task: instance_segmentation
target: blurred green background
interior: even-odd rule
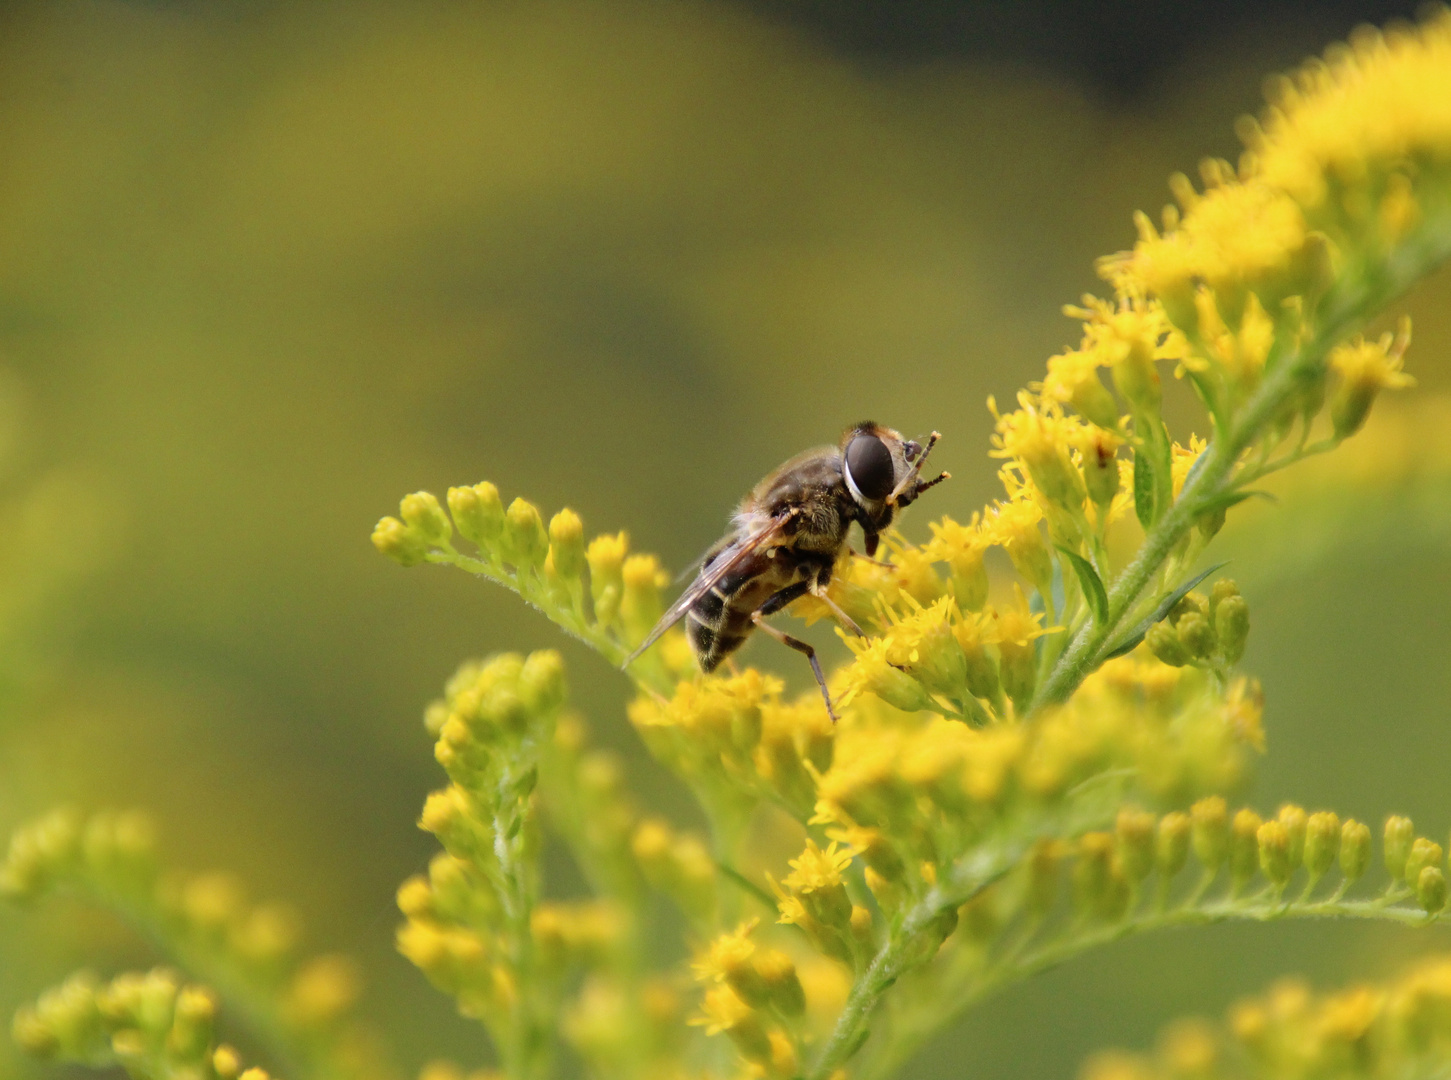
[[[0,829],[63,801],[155,810],[175,864],[236,868],[262,896],[296,900],[319,948],[355,951],[369,975],[366,1007],[410,1072],[431,1055],[483,1061],[483,1037],[392,950],[393,890],[433,849],[413,824],[424,793],[440,782],[419,715],[460,659],[562,643],[549,625],[502,592],[436,567],[404,572],[373,552],[367,534],[404,492],[487,478],[551,511],[565,504],[680,567],[716,536],[733,501],[775,463],[866,415],[913,433],[938,427],[954,481],[906,525],[917,536],[942,511],[964,516],[995,493],[985,396],[1008,398],[1077,334],[1058,309],[1095,285],[1091,260],[1132,242],[1131,210],[1162,205],[1167,173],[1236,150],[1231,121],[1258,104],[1260,79],[1399,5],[780,2],[235,3],[62,2],[0,5],[0,374],[6,558],[0,612]],[[1265,679],[1271,751],[1249,796],[1265,810],[1288,798],[1369,818],[1404,810],[1432,837],[1451,827],[1451,585],[1449,472],[1432,470],[1371,501],[1305,497],[1225,538],[1256,618],[1246,665]],[[1328,981],[1378,973],[1449,938],[1343,925],[1215,928],[1120,944],[1010,992],[928,1047],[911,1076],[1068,1076],[1095,1046],[1145,1043],[1167,1017],[1223,1005],[1286,970]],[[0,912],[0,1015],[82,962],[108,971],[152,960],[116,923],[60,906],[35,913]],[[600,741],[625,753],[640,797],[683,813],[680,791],[646,759],[622,716],[625,682],[596,657],[565,643],[574,693]],[[1418,321],[1412,364],[1426,394],[1451,390],[1451,276],[1443,272],[1405,302]],[[41,1073],[0,1049],[0,1075]]]

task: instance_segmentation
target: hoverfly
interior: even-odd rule
[[[668,609],[646,639],[625,661],[626,668],[677,622],[686,618],[689,639],[701,669],[709,674],[741,646],[756,627],[807,657],[832,719],[838,719],[813,646],[763,621],[807,593],[821,599],[844,627],[861,637],[863,630],[826,594],[834,566],[853,521],[863,528],[866,558],[875,556],[881,532],[891,524],[897,511],[949,476],[946,472],[929,481],[920,480],[919,473],[939,434],[932,432],[925,445],[902,437],[898,432],[866,421],[847,430],[838,445],[811,449],[789,460],[763,479],[739,505],[728,533],[706,552],[694,581]]]

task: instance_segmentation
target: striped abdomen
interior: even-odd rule
[[[743,644],[755,627],[751,616],[779,591],[802,580],[809,568],[788,548],[776,548],[774,558],[768,558],[762,553],[748,560],[708,591],[694,604],[686,615],[688,636],[702,670],[709,674]],[[701,575],[708,572],[709,562],[701,568]],[[729,548],[716,557],[725,557]]]

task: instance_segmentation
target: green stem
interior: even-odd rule
[[[1010,962],[996,962],[958,985],[938,987],[923,1006],[932,1009],[931,1021],[914,1023],[910,1032],[887,1041],[863,1072],[864,1079],[889,1075],[942,1025],[1004,987],[1060,965],[1082,953],[1133,934],[1181,926],[1198,926],[1230,921],[1268,922],[1284,918],[1343,918],[1390,921],[1416,927],[1429,925],[1435,918],[1416,908],[1385,906],[1383,899],[1344,901],[1337,896],[1314,902],[1290,901],[1262,893],[1245,900],[1221,899],[1201,904],[1190,902],[1170,910],[1151,908],[1113,924],[1105,924],[1046,943],[1031,951],[1018,951]]]
[[[1235,484],[1235,466],[1244,452],[1283,411],[1284,407],[1307,382],[1321,376],[1330,349],[1374,313],[1451,255],[1451,228],[1429,229],[1421,245],[1408,245],[1388,259],[1381,273],[1325,304],[1316,336],[1298,351],[1288,354],[1269,374],[1220,435],[1216,435],[1169,511],[1151,528],[1137,554],[1109,588],[1109,617],[1101,623],[1089,623],[1078,631],[1033,700],[1030,712],[1066,700],[1087,675],[1101,665],[1106,646],[1126,616],[1138,605],[1143,593],[1173,548],[1212,504]]]

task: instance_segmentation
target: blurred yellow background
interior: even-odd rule
[[[0,440],[7,521],[0,626],[0,828],[62,802],[155,810],[176,864],[237,868],[261,895],[296,900],[319,948],[355,951],[371,983],[366,1005],[407,1071],[439,1053],[476,1065],[485,1041],[392,950],[393,890],[433,849],[413,824],[424,793],[440,782],[419,715],[461,658],[561,643],[553,628],[503,593],[436,567],[402,571],[373,552],[367,534],[404,492],[488,479],[551,510],[565,504],[679,568],[717,536],[734,501],[781,459],[867,416],[912,433],[942,430],[941,463],[955,478],[905,523],[914,536],[943,511],[963,517],[995,493],[986,395],[1008,398],[1077,332],[1057,309],[1095,286],[1092,259],[1132,243],[1131,210],[1162,205],[1169,172],[1236,151],[1232,119],[1257,107],[1259,82],[1354,26],[1354,4],[1211,26],[1125,91],[1012,49],[873,58],[811,28],[833,16],[819,5],[660,2],[238,3],[11,2],[0,12]],[[1433,837],[1450,827],[1451,482],[1443,471],[1404,497],[1327,508],[1309,497],[1282,509],[1314,543],[1271,543],[1276,511],[1225,540],[1255,616],[1246,667],[1265,679],[1270,750],[1249,798],[1269,810],[1286,797],[1368,818],[1403,810]],[[1378,974],[1431,940],[1381,928],[1291,925],[1223,928],[1120,944],[1010,992],[928,1047],[911,1076],[1069,1076],[1085,1052],[1108,1043],[1142,1044],[1168,1016],[1221,1006],[1287,969],[1327,980]],[[74,909],[0,913],[0,1015],[82,962],[110,971],[153,958],[115,923]],[[646,759],[621,714],[626,684],[596,656],[564,644],[574,693],[601,742],[621,749],[642,799],[688,815],[678,788]],[[1451,276],[1444,272],[1409,298],[1419,394],[1451,391]],[[1071,36],[1082,4],[1038,4],[1044,39]],[[747,657],[803,676],[764,642]],[[0,1076],[41,1072],[0,1049]]]

